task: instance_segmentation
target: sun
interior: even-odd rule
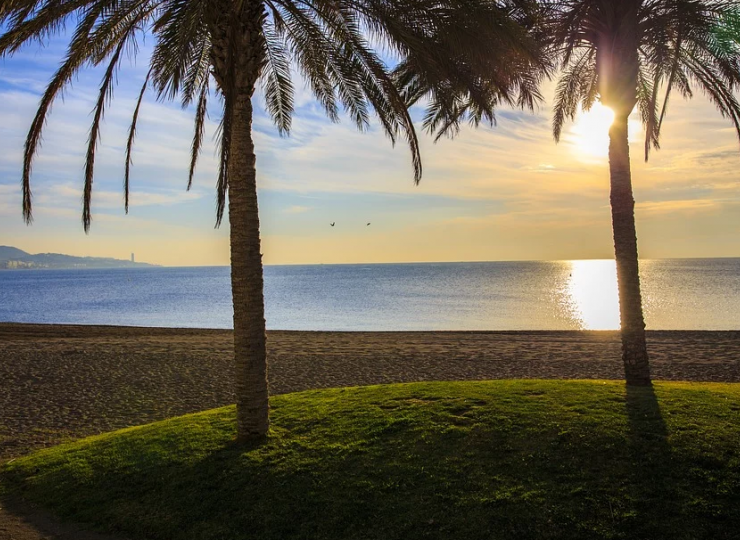
[[[614,120],[614,112],[609,108],[603,105],[599,102],[596,102],[589,111],[580,111],[576,118],[576,121],[571,129],[571,134],[576,150],[580,156],[588,158],[605,158],[608,156],[609,140],[609,129]]]

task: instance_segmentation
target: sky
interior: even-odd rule
[[[553,83],[544,85],[545,102],[533,113],[501,108],[496,127],[464,128],[458,137],[434,142],[418,122],[424,168],[422,182],[415,187],[409,151],[401,139],[394,149],[375,123],[367,133],[358,133],[348,118],[332,125],[297,77],[296,110],[290,137],[281,137],[266,114],[260,90],[256,95],[255,133],[262,242],[265,264],[365,263],[451,261],[613,259],[607,153],[608,112],[597,108],[566,126],[561,142],[555,145],[550,126]],[[20,186],[23,143],[42,92],[64,53],[59,39],[43,47],[31,46],[0,63],[0,245],[11,245],[32,253],[49,252],[128,259],[133,251],[137,260],[169,266],[227,265],[229,261],[228,221],[215,230],[216,130],[219,114],[216,99],[211,100],[205,143],[192,190],[186,190],[193,121],[193,109],[182,110],[178,103],[162,103],[149,92],[142,106],[133,156],[130,214],[124,214],[122,188],[127,130],[147,66],[143,58],[123,65],[112,102],[107,108],[96,162],[91,232],[85,235],[80,222],[84,159],[101,70],[85,70],[53,108],[33,171],[34,223],[27,227],[21,217]],[[740,257],[740,145],[729,121],[724,119],[699,91],[691,102],[674,95],[663,129],[662,148],[643,161],[643,133],[638,121],[629,122],[639,250],[642,258]],[[419,120],[423,111],[416,109],[412,115]]]

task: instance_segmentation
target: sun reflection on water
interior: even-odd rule
[[[617,330],[620,326],[616,265],[614,260],[582,260],[580,261],[570,261],[571,267],[567,287],[567,301],[573,318],[580,323],[581,329],[590,330]]]

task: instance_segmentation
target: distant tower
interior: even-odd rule
[[[133,251],[131,254],[131,262],[134,263],[135,261],[135,257]]]

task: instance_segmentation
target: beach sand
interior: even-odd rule
[[[0,461],[60,442],[232,403],[232,331],[222,330],[176,329],[87,326],[1,324],[0,329]],[[305,332],[273,331],[268,332],[270,392],[277,394],[317,388],[418,381],[517,378],[578,378],[619,379],[623,376],[617,332]],[[654,379],[740,382],[740,332],[656,331],[647,333]]]
[[[60,442],[232,403],[232,331],[216,330],[12,324],[0,322],[0,462]],[[418,381],[517,378],[623,378],[618,332],[302,332],[272,331],[268,333],[270,392],[276,394],[315,388]],[[647,333],[654,379],[740,382],[740,332],[656,331]],[[78,529],[75,525],[59,523],[43,511],[24,505],[0,509],[0,540],[123,540]]]

